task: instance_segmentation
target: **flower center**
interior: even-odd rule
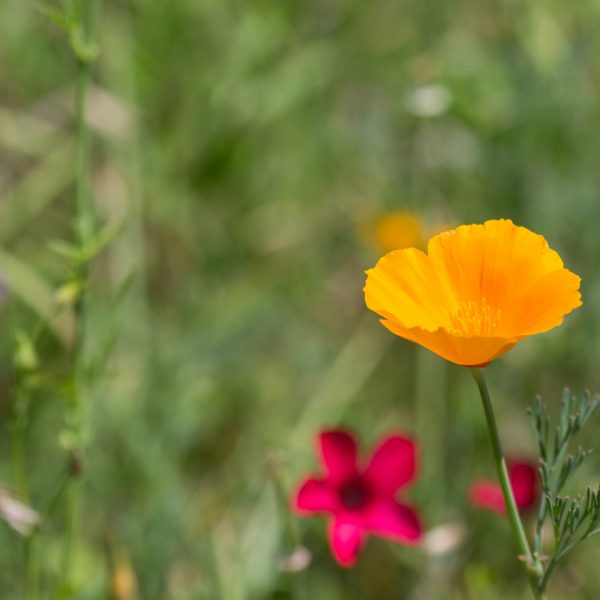
[[[452,333],[462,335],[472,335],[489,336],[495,333],[500,321],[501,315],[501,308],[494,309],[488,303],[485,297],[478,303],[471,301],[461,303],[456,310],[448,314],[450,323],[450,328]]]
[[[363,508],[371,500],[371,492],[367,485],[360,479],[356,479],[346,484],[341,488],[340,493],[341,500],[344,507],[350,510],[357,510]]]

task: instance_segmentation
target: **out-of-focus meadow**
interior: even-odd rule
[[[583,305],[558,329],[527,340],[488,369],[506,454],[535,456],[535,442],[524,411],[538,391],[555,408],[566,384],[576,392],[600,389],[600,125],[600,7],[592,1],[509,2],[282,1],[104,1],[98,27],[100,51],[87,113],[92,132],[93,190],[98,218],[119,232],[94,263],[89,297],[87,354],[94,376],[87,417],[82,539],[77,543],[78,598],[126,600],[407,598],[416,600],[528,598],[507,521],[468,506],[466,490],[475,477],[495,475],[480,403],[468,372],[391,335],[363,305],[364,272],[383,253],[380,217],[396,211],[413,212],[427,231],[504,216],[545,236],[582,281]],[[70,274],[55,241],[72,239],[74,214],[74,132],[72,102],[76,66],[63,31],[31,0],[5,0],[0,15],[0,269],[6,289],[0,310],[0,487],[16,491],[10,438],[15,426],[15,347],[22,332],[36,336],[39,367],[25,420],[25,453],[32,506],[45,512],[65,472],[65,394],[71,367],[68,350],[76,317],[55,295]],[[274,462],[288,495],[304,474],[315,470],[314,437],[319,428],[341,425],[355,430],[365,450],[390,430],[413,433],[421,444],[421,474],[409,497],[428,528],[457,523],[467,534],[448,551],[436,544],[414,549],[370,539],[355,570],[340,570],[329,554],[322,518],[295,520],[313,563],[299,574],[281,573],[278,559],[290,550],[286,523],[270,475]],[[576,550],[554,578],[549,597],[598,598],[600,545],[593,539]],[[0,597],[20,599],[24,580],[24,542],[3,524],[0,528]],[[63,515],[59,506],[38,535],[43,591],[51,588],[60,572]],[[597,481],[598,461],[592,456],[574,485]],[[581,441],[599,450],[597,417]]]

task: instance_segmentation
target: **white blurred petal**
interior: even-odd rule
[[[449,109],[452,102],[452,97],[448,88],[441,84],[432,84],[419,87],[412,90],[406,95],[405,102],[405,106],[408,112],[420,117],[429,118],[438,116],[445,113]]]
[[[21,535],[26,536],[30,535],[32,531],[41,521],[39,514],[34,510],[13,497],[3,490],[0,490],[0,516],[6,521],[8,525]]]
[[[465,525],[461,523],[447,523],[434,528],[430,530],[425,534],[422,545],[426,552],[431,556],[438,556],[449,553],[459,547],[464,542],[467,532]]]

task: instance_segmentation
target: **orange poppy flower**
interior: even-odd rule
[[[375,225],[374,230],[376,242],[377,246],[384,252],[411,247],[425,247],[426,238],[423,235],[422,221],[415,214],[407,212],[394,212],[385,215],[380,218]]]
[[[430,238],[427,254],[415,248],[394,251],[381,258],[373,269],[367,271],[365,298],[368,308],[382,316],[382,324],[397,335],[421,345],[454,363],[466,366],[482,366],[505,353],[524,337],[550,330],[562,323],[564,315],[581,305],[580,278],[566,269],[559,255],[549,247],[545,239],[525,228],[516,226],[509,220],[491,220],[483,224],[465,225]]]

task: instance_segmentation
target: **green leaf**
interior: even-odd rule
[[[65,346],[70,347],[74,339],[75,331],[75,316],[70,308],[57,306],[54,289],[31,267],[19,258],[4,250],[0,249],[0,270],[10,291],[38,315],[61,342]]]
[[[38,2],[34,5],[37,10],[52,21],[67,33],[71,29],[72,23],[67,14],[57,8],[42,2]]]
[[[23,178],[3,196],[0,206],[0,240],[4,242],[19,235],[22,228],[42,212],[47,205],[67,188],[73,180],[74,176],[73,169],[74,143],[68,139],[51,152],[38,164],[27,172]]]
[[[25,331],[18,331],[15,336],[16,346],[14,360],[16,368],[22,371],[33,371],[37,369],[39,365],[39,362],[34,343],[30,336]]]

